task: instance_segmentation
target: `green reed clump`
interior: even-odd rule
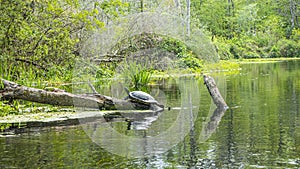
[[[130,88],[138,89],[145,88],[150,82],[150,81],[152,74],[152,69],[146,67],[140,63],[138,63],[135,61],[125,61],[125,63],[122,67],[121,72],[122,75],[125,79],[125,83],[128,84],[129,84]]]
[[[13,124],[7,123],[1,123],[0,126],[0,131],[4,131],[6,129],[10,128],[12,125]]]

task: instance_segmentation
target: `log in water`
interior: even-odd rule
[[[203,76],[204,80],[204,83],[206,86],[214,102],[217,107],[218,108],[222,108],[226,110],[228,109],[228,107],[221,94],[219,91],[219,90],[216,84],[214,79],[210,76],[206,75]]]

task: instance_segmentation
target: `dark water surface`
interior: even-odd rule
[[[170,79],[165,81],[163,86],[159,86],[157,97],[170,106],[172,110],[146,117],[144,121],[129,122],[121,118],[114,119],[107,122],[103,117],[89,124],[82,120],[81,125],[43,128],[36,128],[30,132],[17,135],[0,137],[0,168],[300,168],[300,61],[291,61],[287,62],[252,64],[243,65],[241,73],[237,75],[231,75],[213,74],[218,86],[230,109],[226,111],[220,122],[210,123],[212,125],[207,127],[208,122],[217,117],[211,118],[215,108],[201,78]]]

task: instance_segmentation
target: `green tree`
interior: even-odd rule
[[[15,70],[19,69],[21,64],[28,64],[35,69],[49,70],[54,67],[60,66],[59,71],[63,72],[72,68],[72,63],[76,57],[80,56],[81,44],[88,38],[91,31],[101,30],[105,25],[103,16],[112,19],[123,13],[123,7],[127,7],[120,0],[108,1],[101,3],[90,1],[78,1],[60,0],[48,1],[26,0],[18,0],[14,1],[0,1],[0,9],[1,13],[0,22],[0,58],[4,64],[2,70],[15,68]],[[27,70],[27,65],[23,67]],[[118,13],[115,12],[118,8]]]

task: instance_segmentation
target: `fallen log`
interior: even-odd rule
[[[0,80],[4,83],[4,88],[0,92],[0,96],[1,100],[9,100],[20,99],[28,101],[46,104],[61,106],[70,106],[90,108],[98,109],[103,110],[134,110],[138,109],[138,110],[142,109],[143,110],[153,108],[154,111],[162,111],[158,107],[154,106],[147,105],[137,102],[130,100],[124,100],[111,97],[103,95],[97,93],[89,94],[74,94],[66,92],[61,90],[57,91],[48,91],[41,89],[32,88],[20,85],[16,83],[3,79]]]

